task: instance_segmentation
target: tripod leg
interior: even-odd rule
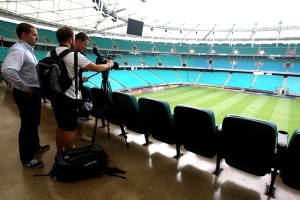
[[[92,144],[94,144],[95,140],[95,136],[97,127],[98,119],[96,116],[95,119],[93,131]]]

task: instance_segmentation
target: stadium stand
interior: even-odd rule
[[[146,55],[144,55],[141,57],[146,66],[158,66],[159,60],[158,56]]]
[[[255,44],[236,44],[234,48],[234,50],[238,51],[240,53],[238,54],[245,55],[257,55],[258,53],[259,45]]]
[[[257,65],[256,67],[255,61],[251,60],[241,60],[239,59],[234,67],[234,69],[241,70],[248,70],[252,71],[257,70]]]
[[[282,61],[264,61],[263,64],[264,65],[260,67],[260,71],[261,70],[268,72],[285,72],[286,70],[285,65],[284,67],[284,62]]]
[[[98,48],[103,49],[114,49],[114,44],[112,40],[108,38],[103,38],[91,36],[90,39],[90,43],[94,44],[92,43],[95,43],[96,44]]]
[[[230,87],[241,88],[250,89],[251,86],[254,79],[255,74],[243,73],[232,73],[232,74],[226,85],[226,87]]]
[[[0,36],[4,37],[2,38],[13,39],[17,39],[16,30],[16,26],[18,26],[14,23],[3,21],[1,21],[0,26]]]
[[[182,70],[176,70],[176,72],[178,76],[182,83],[187,83],[191,84],[195,83],[199,74],[199,72],[198,71]]]
[[[228,69],[231,69],[232,67],[231,63],[229,62],[232,60],[226,59],[214,59],[214,64],[213,62],[212,68]]]
[[[126,70],[114,70],[110,72],[110,78],[115,80],[117,82],[124,87],[129,89],[132,88],[144,87],[149,85],[149,84],[135,74],[130,71]]]
[[[233,46],[229,44],[214,44],[212,48],[211,47],[211,51],[214,50],[214,53],[219,54],[232,54],[233,50]]]
[[[163,66],[171,66],[169,67],[181,66],[181,57],[178,55],[159,55],[160,60]]]
[[[177,75],[174,70],[167,70],[155,69],[151,69],[150,71],[155,74],[167,83],[180,83],[181,81],[179,77]]]
[[[276,89],[277,88],[281,88],[283,83],[283,78],[285,77],[278,75],[258,75],[256,79],[252,88],[258,90],[273,91],[273,93]]]
[[[287,54],[288,46],[287,44],[261,44],[260,46],[260,50],[263,50],[267,53],[265,54],[272,55],[279,55],[283,56]]]
[[[122,50],[128,51],[132,51],[133,50],[133,46],[134,46],[132,42],[130,41],[122,40],[118,39],[114,39],[113,41],[117,47],[117,49]]]
[[[137,50],[141,51],[150,52],[152,51],[154,47],[152,43],[148,42],[140,41],[138,42],[134,42],[134,43],[137,48]]]
[[[200,76],[197,82],[201,84],[210,85],[214,85],[223,87],[229,75],[229,73],[227,72],[201,72]]]
[[[177,44],[176,46],[175,44],[176,52],[179,53],[185,53],[185,54],[189,53],[189,45],[185,44]]]
[[[157,51],[160,52],[170,52],[168,53],[172,52],[172,48],[174,50],[175,48],[173,44],[169,43],[161,43],[159,42],[154,44],[156,48]]]
[[[195,66],[198,67],[204,68],[208,68],[208,60],[207,59],[203,59],[197,58],[196,61]]]
[[[125,59],[125,63],[126,61],[128,65],[133,66],[140,66],[142,62],[142,60],[140,56],[138,55],[122,55],[123,59],[124,61]],[[116,61],[118,62],[117,59]]]
[[[296,63],[293,63],[292,67],[290,67],[288,68],[288,72],[293,73],[300,73],[300,63],[298,62],[294,62]]]
[[[300,77],[288,76],[286,80],[286,84],[285,87],[287,90],[288,88],[289,94],[300,95]]]
[[[162,79],[158,77],[153,73],[148,70],[133,70],[132,72],[134,73],[144,80],[148,83],[152,85],[166,84]]]

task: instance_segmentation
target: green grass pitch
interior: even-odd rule
[[[182,104],[194,107],[211,109],[215,115],[217,125],[221,124],[224,117],[228,114],[235,114],[269,121],[273,122],[277,125],[277,129],[287,131],[290,135],[298,128],[300,128],[300,100],[280,97],[245,93],[224,90],[220,88],[199,87],[195,86],[188,87],[181,87],[150,93],[146,93],[135,95],[138,99],[142,96],[167,101],[170,105],[172,112],[173,112],[176,105]]]

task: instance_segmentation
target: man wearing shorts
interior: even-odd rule
[[[50,98],[54,113],[56,121],[58,126],[56,132],[56,140],[57,154],[65,150],[71,150],[73,147],[76,133],[77,125],[77,99],[81,99],[81,93],[82,92],[78,91],[77,97],[75,93],[75,78],[77,78],[79,83],[79,76],[74,78],[71,86],[66,92],[59,94],[53,94]],[[74,33],[72,29],[68,27],[62,27],[57,30],[56,35],[59,45],[56,49],[57,56],[58,55],[67,48],[72,49],[74,48],[75,41],[75,37]],[[80,67],[81,68],[88,71],[102,72],[110,69],[114,64],[112,60],[108,60],[106,64],[96,64],[90,61],[82,54],[78,53],[78,71]],[[67,68],[68,73],[69,77],[75,77],[74,68],[74,52],[71,52],[64,57],[63,60]],[[50,52],[46,55],[50,57]]]

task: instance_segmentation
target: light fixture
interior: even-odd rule
[[[165,33],[166,32],[169,30],[165,29]]]
[[[151,27],[150,30],[153,31],[153,27]]]

